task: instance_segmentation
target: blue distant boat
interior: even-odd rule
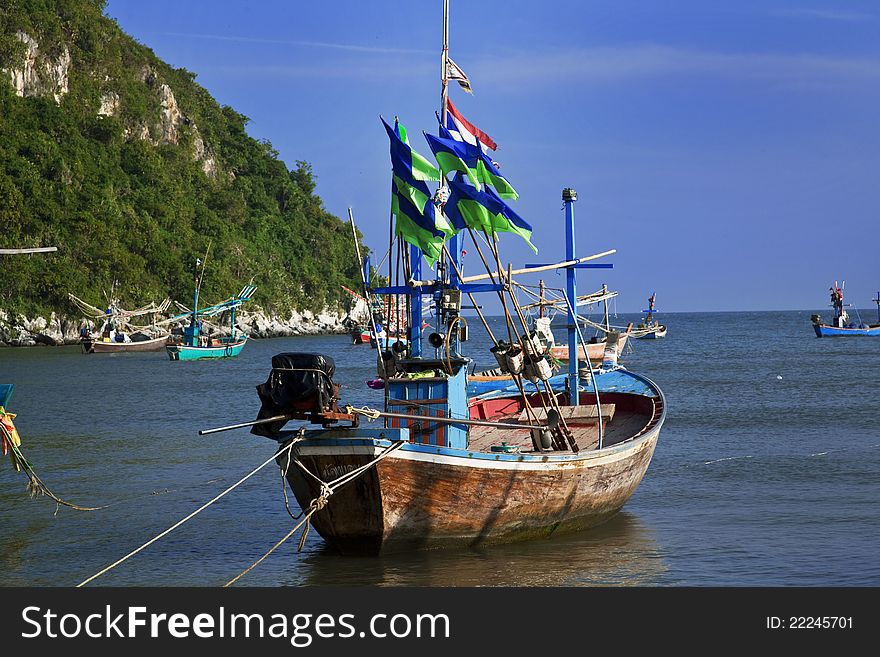
[[[878,307],[878,324],[867,324],[860,322],[852,322],[843,302],[843,289],[836,284],[830,288],[831,296],[831,304],[834,309],[834,316],[830,325],[822,323],[821,315],[815,314],[810,317],[817,337],[868,336],[880,336],[880,291],[874,300]]]
[[[666,325],[661,324],[654,319],[653,314],[657,312],[654,306],[655,302],[656,294],[655,292],[648,298],[649,308],[643,311],[646,315],[644,322],[640,323],[633,329],[629,332],[637,339],[655,339],[664,338],[667,333],[667,329]]]

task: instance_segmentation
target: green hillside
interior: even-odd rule
[[[359,278],[349,225],[327,212],[314,192],[315,180],[308,162],[300,161],[290,171],[270,144],[247,136],[247,118],[227,106],[221,107],[187,70],[171,68],[146,47],[124,34],[116,23],[104,15],[101,0],[6,0],[0,7],[0,187],[0,248],[58,246],[59,252],[46,256],[0,256],[0,309],[34,315],[52,310],[74,312],[67,300],[68,291],[99,305],[115,279],[125,307],[170,297],[184,301],[192,294],[194,260],[211,247],[202,293],[206,301],[226,298],[252,279],[258,289],[255,301],[269,312],[318,308],[341,299],[341,283],[352,287]],[[31,74],[31,81],[16,89],[16,73],[19,80]]]

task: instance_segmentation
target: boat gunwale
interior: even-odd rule
[[[621,442],[599,449],[586,450],[575,453],[543,452],[538,453],[526,452],[515,453],[487,452],[407,442],[397,451],[423,456],[439,456],[465,460],[469,462],[480,461],[495,463],[542,465],[575,464],[582,461],[588,461],[637,449],[642,443],[657,436],[666,419],[667,409],[663,392],[653,381],[641,375],[627,372],[645,383],[657,394],[653,397],[628,393],[621,393],[655,400],[654,413],[639,432]],[[387,438],[354,437],[316,438],[303,439],[294,446],[294,451],[309,455],[318,455],[326,448],[349,447],[358,452],[366,448],[377,454],[396,442]],[[281,431],[277,439],[282,450],[291,438],[299,436],[302,428]],[[347,427],[312,429],[319,432],[350,429]],[[656,413],[658,403],[660,407],[659,418]]]

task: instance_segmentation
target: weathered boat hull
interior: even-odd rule
[[[110,353],[141,352],[160,351],[166,346],[169,336],[168,335],[148,340],[127,342],[119,342],[105,341],[98,339],[86,339],[81,341],[81,345],[84,353]]]
[[[880,325],[874,325],[867,327],[837,327],[821,324],[812,324],[817,337],[831,337],[854,336],[880,336]]]
[[[590,528],[607,520],[620,510],[638,487],[650,463],[665,416],[662,393],[654,400],[644,400],[656,410],[647,416],[644,431],[626,441],[602,449],[577,452],[491,453],[407,443],[358,477],[333,493],[327,505],[312,517],[312,525],[328,543],[343,553],[376,553],[469,546],[526,540]],[[328,482],[371,462],[396,439],[407,439],[407,429],[388,429],[372,439],[357,429],[325,430],[323,438],[309,439],[291,450],[310,475],[280,456],[278,461],[302,509],[321,493],[316,478]]]
[[[659,338],[666,338],[666,324],[660,324],[660,325],[647,328],[635,328],[632,332],[633,337],[639,340],[655,340]]]
[[[243,339],[226,342],[219,346],[192,346],[176,344],[167,344],[166,350],[171,360],[187,360],[210,359],[226,358],[238,356],[244,347],[247,341],[247,336]]]
[[[661,325],[659,326],[648,330],[642,334],[637,334],[634,336],[638,339],[657,339],[664,338],[667,333],[667,329],[665,325]]]
[[[374,468],[335,493],[327,507],[313,517],[312,524],[326,541],[344,553],[372,553],[465,546],[533,539],[558,533],[586,529],[604,522],[620,510],[639,485],[649,465],[659,434],[659,428],[628,448],[608,455],[602,450],[571,463],[528,464],[497,468],[485,463],[465,464],[466,457],[452,457],[404,449],[377,464]],[[315,447],[299,454],[299,460],[311,471],[329,475],[345,473],[369,462],[383,450],[381,446],[350,446],[345,454],[337,448]],[[287,478],[301,506],[305,507],[319,492],[312,479],[306,477],[296,468],[289,468]]]
[[[594,363],[599,363],[603,361],[606,343],[604,342],[588,343],[586,353],[583,344],[579,344],[577,351],[579,360],[585,360],[587,356]],[[569,353],[567,345],[556,345],[551,348],[551,353],[554,358],[564,362],[568,362]],[[628,338],[628,333],[621,333],[618,340],[618,353],[622,353]]]

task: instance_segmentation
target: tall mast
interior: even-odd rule
[[[568,323],[569,371],[568,377],[570,394],[570,406],[579,406],[578,377],[578,364],[577,318],[575,312],[577,295],[576,286],[576,269],[573,265],[566,268],[566,291],[569,301],[567,305]],[[565,209],[566,229],[566,260],[571,261],[575,259],[575,229],[574,204],[577,199],[576,191],[572,188],[564,188],[562,194]]]
[[[449,0],[444,0],[443,11],[443,40],[441,58],[441,108],[440,110],[441,124],[445,126],[447,115],[448,81],[448,28],[449,6]],[[441,187],[444,183],[441,177]]]
[[[606,335],[610,328],[609,314],[607,292],[607,284],[603,283],[602,291],[605,297],[604,302],[604,324],[606,331]]]
[[[545,280],[541,279],[539,281],[539,317],[543,318],[544,316],[545,286],[544,281]]]
[[[444,0],[443,7],[443,41],[441,59],[441,106],[440,111],[441,125],[445,127],[447,118],[448,82],[449,60],[448,52],[449,40],[449,0]],[[451,287],[457,288],[460,282],[458,273],[463,271],[461,259],[464,236],[456,232],[449,240],[448,250],[453,263],[448,272],[448,279]],[[441,176],[440,189],[444,190],[447,186],[445,177]]]

